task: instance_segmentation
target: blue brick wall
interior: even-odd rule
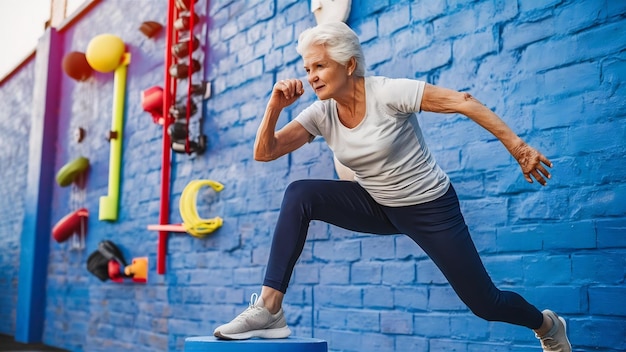
[[[497,113],[530,143],[540,148],[556,164],[548,188],[526,184],[515,162],[495,138],[462,116],[422,114],[419,118],[431,150],[455,183],[467,221],[489,272],[500,287],[520,292],[541,309],[550,307],[568,318],[572,343],[577,351],[618,351],[626,349],[625,275],[626,271],[626,168],[622,161],[626,155],[626,89],[626,2],[578,0],[566,1],[365,1],[354,1],[348,22],[362,40],[369,74],[415,78],[473,94]],[[244,309],[251,293],[259,290],[283,191],[289,182],[305,177],[334,178],[331,154],[321,139],[270,164],[252,161],[252,143],[273,82],[288,77],[306,78],[294,45],[300,31],[315,24],[307,1],[198,1],[202,16],[204,77],[212,83],[213,96],[202,105],[205,114],[204,133],[210,138],[207,153],[198,157],[173,155],[171,222],[180,222],[177,203],[184,186],[193,179],[208,178],[223,182],[226,189],[215,197],[208,191],[199,195],[200,215],[224,217],[224,227],[204,240],[181,234],[169,237],[166,275],[155,274],[157,234],[145,229],[158,221],[160,174],[161,131],[141,109],[140,91],[163,82],[165,38],[145,39],[136,28],[147,19],[165,23],[166,2],[105,0],[62,32],[65,51],[84,51],[91,37],[107,32],[122,37],[133,56],[128,75],[120,221],[112,223],[97,221],[98,198],[107,193],[108,147],[103,135],[110,127],[112,74],[97,74],[91,82],[77,83],[64,76],[58,87],[62,93],[56,166],[81,153],[91,159],[85,202],[91,213],[86,251],[70,251],[67,244],[51,243],[44,342],[75,351],[180,351],[187,336],[206,335]],[[539,351],[535,337],[526,328],[479,320],[466,309],[424,253],[403,236],[377,237],[351,232],[315,221],[285,300],[286,317],[296,335],[326,338],[332,351]],[[13,333],[19,235],[23,216],[20,189],[24,187],[26,143],[29,127],[32,67],[27,65],[0,87],[2,110],[2,150],[3,176],[0,229],[0,333]],[[151,260],[148,285],[102,283],[85,271],[85,259],[103,238],[117,242],[128,258],[147,255]],[[50,209],[55,222],[71,210],[71,189],[56,188]],[[279,119],[282,126],[316,98],[308,88],[304,96]],[[73,130],[79,126],[87,128],[87,140],[79,146],[73,140]]]
[[[11,335],[15,332],[18,279],[20,251],[20,237],[24,215],[24,191],[26,187],[27,162],[29,155],[29,134],[31,126],[30,120],[32,111],[33,89],[32,83],[34,78],[35,66],[35,58],[29,58],[23,66],[8,79],[0,84],[0,162],[2,166],[0,170],[0,195],[2,195],[0,203],[0,246],[0,333]]]

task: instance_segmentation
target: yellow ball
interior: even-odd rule
[[[121,38],[111,34],[102,34],[93,38],[89,43],[85,53],[87,61],[94,70],[105,73],[113,71],[120,66],[125,50],[125,45]]]

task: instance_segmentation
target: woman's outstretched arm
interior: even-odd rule
[[[552,163],[541,153],[524,142],[501,118],[470,94],[465,92],[461,92],[426,84],[421,105],[421,110],[439,113],[460,113],[470,118],[498,138],[520,165],[525,178],[529,183],[533,183],[533,177],[542,185],[546,185],[546,179],[552,177],[546,167],[552,167]]]

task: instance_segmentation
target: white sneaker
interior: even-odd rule
[[[550,310],[545,310],[542,312],[546,314],[553,320],[553,326],[551,330],[543,336],[535,335],[541,342],[542,348],[544,352],[571,352],[572,348],[566,333],[566,321]]]
[[[248,308],[229,323],[222,325],[215,329],[214,336],[220,339],[233,340],[242,340],[256,337],[260,338],[271,339],[285,338],[289,336],[291,332],[287,325],[282,308],[275,314],[271,314],[265,307],[261,298],[256,293],[252,294],[250,304]]]

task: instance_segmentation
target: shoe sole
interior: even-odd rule
[[[271,329],[253,330],[241,333],[235,334],[225,334],[219,331],[214,332],[214,336],[220,339],[229,340],[244,340],[252,338],[273,339],[279,339],[286,338],[291,335],[291,330],[286,326],[282,328]]]

